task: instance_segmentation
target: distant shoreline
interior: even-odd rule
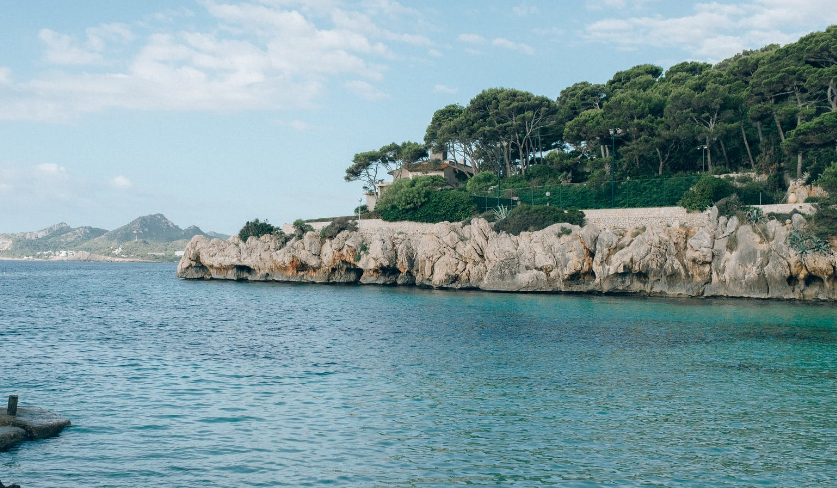
[[[26,261],[49,262],[110,262],[117,263],[140,262],[154,263],[157,262],[168,262],[166,261],[158,261],[136,258],[124,258],[112,257],[80,251],[73,256],[52,258],[47,259],[39,258],[20,258],[16,257],[0,256],[0,261]]]

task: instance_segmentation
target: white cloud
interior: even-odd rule
[[[463,33],[458,36],[458,40],[465,43],[474,44],[482,44],[486,43],[486,39],[479,35],[475,34]]]
[[[428,51],[428,55],[435,57],[444,57],[443,53],[436,49],[431,49]],[[2,71],[0,71],[0,83],[2,83]]]
[[[352,93],[364,99],[372,101],[386,99],[390,97],[387,93],[364,81],[358,80],[354,80],[343,83],[345,88]]]
[[[135,24],[102,24],[85,30],[86,40],[43,28],[39,35],[45,46],[44,60],[64,67],[26,80],[12,81],[12,71],[0,67],[0,120],[72,121],[81,114],[117,108],[135,110],[228,111],[315,107],[331,86],[343,86],[368,99],[381,99],[389,96],[368,83],[382,80],[392,61],[405,58],[395,53],[389,44],[429,47],[434,43],[420,33],[397,27],[408,21],[413,30],[421,14],[392,0],[368,0],[347,10],[332,0],[254,0],[244,3],[205,0],[200,3],[216,24],[200,29],[173,31],[170,25],[151,25],[150,22],[167,22],[194,14],[190,11],[168,11],[160,18],[149,17]]]
[[[458,88],[452,88],[441,84],[436,84],[433,90],[433,93],[441,93],[454,94],[458,92]]]
[[[496,38],[492,41],[492,45],[503,48],[524,53],[522,54],[533,55],[534,53],[534,49],[526,44],[520,43],[516,43],[507,39],[503,38]]]
[[[554,38],[559,38],[565,34],[565,30],[561,28],[555,26],[548,28],[536,28],[532,29],[532,32],[538,35],[542,36],[546,36]]]
[[[162,199],[160,195],[124,190],[130,181],[122,175],[110,180],[103,178],[89,179],[77,176],[57,163],[30,165],[0,161],[0,207],[4,212],[4,219],[0,219],[1,232],[29,231],[63,221],[70,223],[78,222],[82,225],[95,224],[91,217],[95,214],[101,218],[101,209],[107,209],[107,214],[134,217],[158,208]]]
[[[311,130],[316,127],[304,121],[298,120],[289,120],[291,121],[283,120],[279,120],[275,122],[282,126],[290,128],[297,131],[306,131]]]
[[[37,169],[44,175],[54,178],[58,178],[63,179],[67,177],[65,168],[55,163],[43,163],[36,166]]]
[[[390,0],[365,0],[363,3],[364,7],[369,11],[380,13],[392,17],[400,16],[415,17],[420,17],[420,12],[414,9],[404,6],[397,2]]]
[[[331,15],[332,20],[336,28],[348,32],[359,33],[374,38],[396,41],[418,46],[428,46],[433,43],[427,37],[418,34],[402,33],[398,33],[385,29],[379,28],[374,22],[370,16],[360,12],[352,12],[339,9],[335,9]]]
[[[644,8],[645,4],[651,3],[660,0],[631,0],[630,2],[626,0],[588,0],[587,4],[587,8],[591,10],[612,10],[616,9],[621,10],[628,8],[639,9]]]
[[[837,9],[833,9],[833,0],[809,0],[791,3],[774,0],[751,0],[734,5],[727,5],[715,2],[695,4],[691,13],[678,17],[655,16],[607,18],[588,25],[586,35],[587,39],[610,44],[622,49],[635,49],[645,46],[664,47],[669,46],[682,48],[693,55],[708,61],[718,61],[746,49],[758,48],[770,43],[790,43],[812,30],[837,23]]]
[[[103,24],[97,27],[90,28],[86,29],[87,41],[87,46],[94,51],[100,52],[104,51],[108,42],[113,42],[121,44],[127,43],[136,39],[136,37],[127,25],[120,23],[113,23],[109,24]]]
[[[103,57],[99,53],[91,51],[80,46],[77,40],[70,36],[57,33],[49,29],[42,29],[39,33],[39,39],[48,46],[44,57],[47,62],[60,65],[86,65],[96,63],[102,61]]]
[[[539,7],[533,6],[527,6],[526,4],[523,4],[513,7],[512,12],[519,16],[536,15],[540,13]]]
[[[12,76],[12,72],[10,68],[4,67],[0,67],[0,85],[7,84],[5,85],[12,84],[13,79]]]
[[[126,177],[122,175],[118,175],[110,180],[110,184],[114,187],[120,189],[129,189],[133,186],[131,181]]]

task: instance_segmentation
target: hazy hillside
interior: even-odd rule
[[[190,239],[196,235],[205,235],[209,237],[225,239],[230,236],[213,232],[205,233],[198,227],[192,225],[183,230],[159,213],[138,218],[127,224],[112,231],[86,226],[73,228],[65,223],[56,224],[40,230],[13,234],[0,234],[0,257],[15,258],[31,257],[37,259],[46,259],[69,258],[77,251],[84,251],[109,257],[128,258],[159,261],[175,261],[179,259],[178,252],[183,250]]]
[[[108,245],[122,243],[129,241],[168,242],[191,239],[195,235],[207,235],[197,227],[191,226],[184,230],[173,223],[161,214],[140,217],[125,225],[95,238],[92,244]]]

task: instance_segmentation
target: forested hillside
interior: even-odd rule
[[[528,174],[537,164],[551,168],[550,175],[572,183],[603,181],[610,178],[611,161],[615,159],[617,179],[706,171],[718,173],[751,170],[767,175],[816,178],[837,156],[837,25],[822,32],[814,32],[787,46],[772,45],[739,54],[716,65],[698,62],[682,62],[667,69],[646,63],[614,74],[605,84],[593,84],[583,80],[562,90],[556,100],[514,89],[494,88],[485,90],[472,99],[467,106],[449,105],[436,111],[426,131],[424,147],[428,150],[446,150],[449,158],[474,168],[474,173],[500,171],[503,177]],[[347,181],[362,180],[370,187],[384,175],[382,171],[428,159],[428,151],[416,151],[416,144],[407,142],[357,154],[346,174]]]

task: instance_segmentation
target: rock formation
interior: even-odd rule
[[[65,427],[72,425],[70,421],[48,410],[33,406],[21,406],[16,408],[16,412],[12,414],[6,412],[0,413],[0,452],[4,451],[23,441],[37,440],[57,436]]]
[[[210,279],[401,285],[441,288],[505,291],[628,293],[657,296],[704,297],[714,296],[819,300],[837,300],[837,255],[832,251],[827,254],[799,254],[788,245],[790,230],[803,228],[805,219],[795,214],[793,222],[768,221],[752,225],[721,216],[713,208],[705,225],[696,227],[664,226],[630,229],[599,229],[595,225],[579,226],[557,224],[537,232],[525,232],[518,236],[494,232],[487,220],[475,219],[470,223],[441,223],[417,232],[415,223],[340,233],[333,239],[325,239],[313,231],[284,243],[273,236],[252,237],[245,243],[235,236],[225,241],[196,236],[189,242],[176,274],[185,279]]]

